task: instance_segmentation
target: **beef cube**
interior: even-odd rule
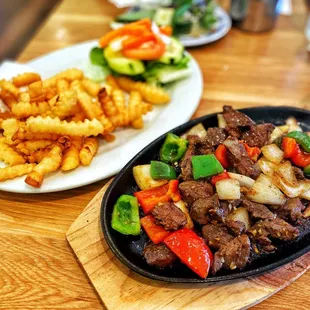
[[[260,148],[267,144],[269,142],[271,134],[275,127],[273,124],[267,123],[265,124],[261,124],[253,126],[250,130],[245,132],[241,135],[241,139],[251,147],[255,146]]]
[[[181,193],[183,200],[190,206],[192,205],[194,201],[200,198],[207,198],[213,195],[214,193],[214,186],[206,181],[187,181],[185,182],[184,182],[179,185],[179,189]]]
[[[227,147],[228,151],[228,157],[230,165],[232,165],[237,171],[239,173],[250,177],[256,179],[260,173],[260,171],[259,166],[254,164],[250,158],[246,150],[242,144],[238,142],[239,141],[235,138],[229,138],[224,141],[224,145]]]
[[[227,219],[225,222],[226,226],[236,235],[241,235],[241,234],[246,232],[246,227],[244,223],[245,222],[243,222],[236,220]]]
[[[200,198],[194,201],[191,208],[190,213],[191,218],[196,222],[203,225],[208,223],[210,218],[209,213],[210,209],[217,208],[219,207],[219,202],[217,194],[207,198]]]
[[[252,239],[263,247],[268,246],[272,244],[271,238],[287,241],[293,240],[297,238],[299,234],[298,229],[294,227],[285,221],[279,218],[274,219],[262,220],[258,222],[250,228],[248,232]]]
[[[204,139],[206,145],[211,148],[214,147],[215,147],[224,142],[227,136],[225,129],[224,129],[216,127],[214,128],[208,128],[207,131],[206,136]]]
[[[249,260],[251,248],[250,240],[247,235],[244,234],[240,236],[235,238],[222,247],[215,253],[214,258],[212,269],[212,273],[214,274],[220,270],[221,268],[233,270],[237,268],[241,269],[244,268]]]
[[[298,181],[299,180],[304,180],[306,179],[304,174],[302,170],[301,169],[297,167],[293,167],[295,175]]]
[[[295,222],[299,219],[303,217],[302,211],[306,208],[305,207],[302,203],[299,198],[290,198],[292,199],[288,199],[286,203],[275,211],[279,218],[290,221]]]
[[[227,124],[227,125],[226,129],[230,136],[238,138],[241,136],[242,132],[251,128],[255,125],[255,122],[248,117],[248,116],[241,112],[235,110],[230,106],[224,106],[223,109],[223,116]]]
[[[155,219],[155,223],[158,225],[162,225],[165,229],[169,231],[172,230],[177,230],[183,227],[187,223],[187,219],[184,213],[176,206],[172,203],[168,202],[161,204],[154,207],[152,211],[152,215],[153,215]]]
[[[143,252],[144,257],[149,265],[158,267],[163,268],[168,266],[172,264],[177,258],[177,256],[168,248],[163,244],[155,244],[151,243],[146,246]]]
[[[242,205],[247,209],[250,215],[253,220],[257,220],[274,219],[276,215],[269,210],[265,205],[258,203],[253,202],[246,199],[243,199],[242,201]]]
[[[228,232],[227,228],[223,225],[220,225],[208,224],[202,227],[202,235],[206,243],[211,247],[215,249],[218,249],[223,246],[227,244],[232,240],[235,238]]]

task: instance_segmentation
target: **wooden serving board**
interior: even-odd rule
[[[215,284],[177,284],[160,282],[140,276],[123,265],[112,253],[104,239],[100,226],[100,221],[99,217],[102,197],[110,183],[109,181],[100,191],[88,205],[67,232],[67,239],[78,259],[108,310],[121,309],[132,310],[171,309],[219,309],[224,310],[245,309],[260,302],[288,285],[310,268],[310,252],[290,263],[282,267],[260,276],[248,278],[241,280]]]

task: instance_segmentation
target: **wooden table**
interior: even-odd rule
[[[106,180],[70,191],[39,195],[25,195],[0,192],[0,309],[103,309],[102,304],[78,264],[65,239],[65,232],[87,204],[106,182]],[[262,105],[286,105],[307,107],[310,103],[310,67],[305,50],[306,42],[303,36],[305,14],[302,3],[295,7],[295,14],[290,17],[281,16],[274,31],[261,34],[252,34],[233,29],[224,39],[207,46],[189,50],[201,66],[205,83],[202,101],[194,117],[219,110],[224,103],[240,107]],[[100,0],[77,1],[69,0],[62,2],[54,11],[17,60],[24,62],[41,55],[76,43],[97,38],[109,29],[109,21],[119,11],[106,1]],[[309,309],[310,272],[308,272],[287,288],[252,309]]]

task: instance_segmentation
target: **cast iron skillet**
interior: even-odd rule
[[[183,264],[177,263],[165,269],[159,269],[149,266],[143,258],[142,253],[145,244],[148,239],[144,232],[139,236],[125,236],[115,231],[111,227],[111,217],[114,204],[121,194],[131,194],[138,189],[132,174],[132,168],[137,165],[144,164],[148,164],[152,159],[157,159],[159,150],[164,141],[166,134],[164,134],[149,145],[136,155],[120,172],[115,178],[106,192],[102,202],[100,218],[105,238],[111,249],[118,259],[128,267],[141,275],[158,280],[170,282],[183,283],[205,283],[223,281],[257,275],[285,264],[304,254],[310,250],[310,233],[280,248],[278,252],[259,259],[241,271],[240,270],[230,271],[221,270],[216,276],[209,276],[205,279],[201,279]],[[283,124],[286,119],[290,116],[294,116],[300,123],[301,127],[305,130],[310,131],[310,111],[289,107],[265,107],[249,108],[240,110],[249,116],[255,121],[259,123],[270,122],[276,125]],[[202,122],[205,128],[218,126],[216,114],[211,114],[188,122],[172,130],[170,132],[180,135],[198,123]]]

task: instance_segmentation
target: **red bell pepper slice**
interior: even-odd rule
[[[134,193],[134,195],[138,200],[138,201],[144,212],[146,214],[150,213],[151,211],[158,203],[163,202],[173,201],[176,202],[182,199],[178,189],[179,180],[171,180],[168,184],[158,187]]]
[[[221,164],[224,168],[228,168],[229,164],[227,152],[227,148],[222,144],[220,144],[217,148],[215,152],[215,156],[217,159]]]
[[[248,144],[247,143],[243,143],[244,146],[250,158],[253,162],[256,162],[257,161],[260,154],[261,154],[261,150],[257,147],[252,147],[248,146]]]
[[[155,224],[154,221],[155,220],[153,216],[149,215],[140,219],[141,226],[142,226],[148,236],[154,244],[157,244],[162,242],[165,238],[171,234],[171,232],[167,231],[161,226]]]
[[[291,158],[291,160],[295,165],[303,168],[309,165],[310,165],[310,154],[303,151],[297,143],[296,145],[296,150],[293,154]]]
[[[293,138],[288,137],[284,137],[282,141],[282,148],[284,152],[284,158],[290,158],[295,155],[298,151],[298,145],[295,139]]]
[[[195,233],[192,230],[185,228],[174,232],[164,240],[164,244],[173,252],[180,258],[180,260],[199,276],[202,278],[206,278],[209,272],[211,264],[212,264],[213,256],[212,252],[202,239]]]
[[[224,171],[223,173],[216,175],[211,178],[211,182],[215,187],[215,184],[219,181],[226,179],[230,179],[230,177],[228,173],[226,172],[228,171]]]

